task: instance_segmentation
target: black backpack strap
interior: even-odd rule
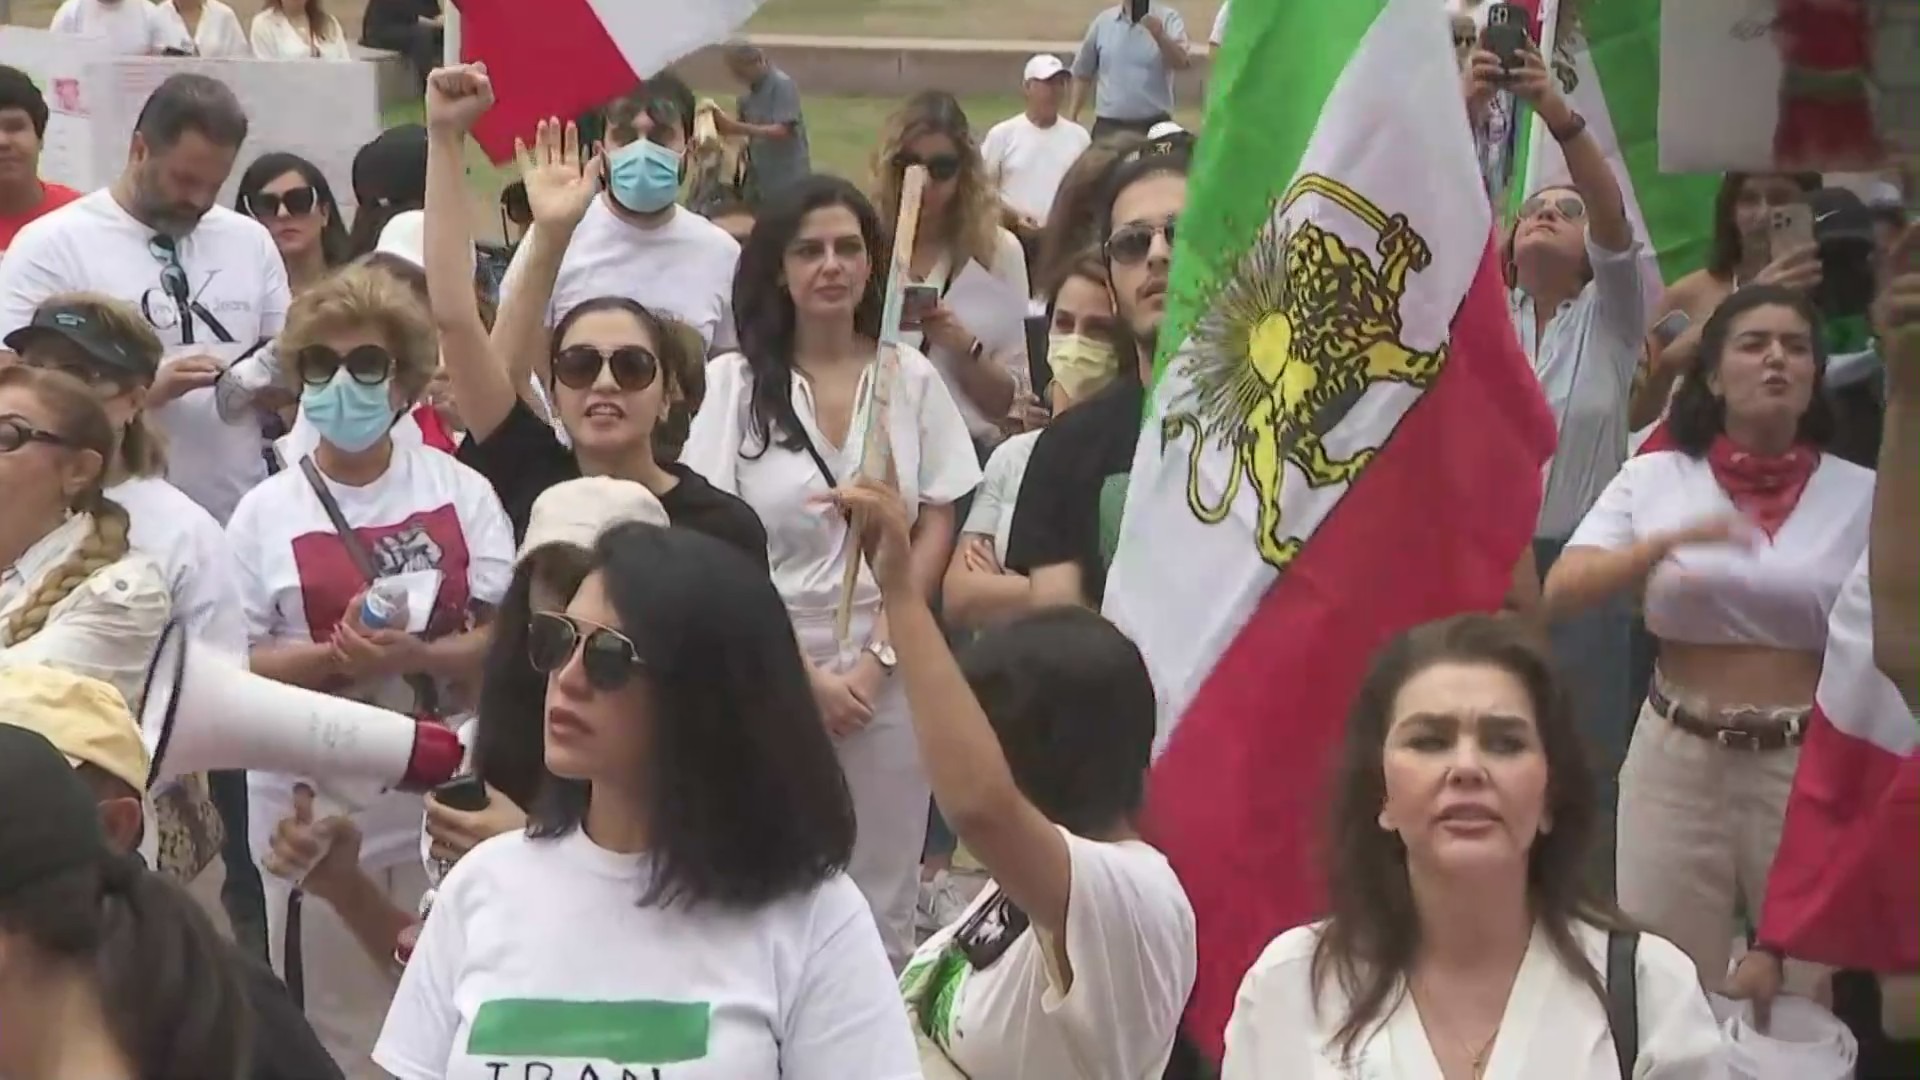
[[[1639,1051],[1639,1032],[1637,998],[1637,952],[1640,936],[1636,931],[1610,931],[1608,942],[1606,982],[1609,1024],[1622,1080],[1632,1080]]]

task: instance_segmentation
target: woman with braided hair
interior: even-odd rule
[[[111,683],[138,713],[148,660],[172,611],[167,582],[156,562],[131,550],[127,512],[103,494],[108,462],[117,447],[112,425],[90,387],[62,371],[16,365],[0,371],[0,490],[6,493],[6,511],[0,519],[0,663],[48,664]]]

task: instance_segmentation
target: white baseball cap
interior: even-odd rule
[[[383,228],[376,243],[375,252],[401,259],[424,271],[425,267],[425,212],[417,210],[410,210],[394,215]],[[477,250],[473,256],[477,266]]]
[[[1172,135],[1186,133],[1186,129],[1176,121],[1168,120],[1157,123],[1150,128],[1146,138],[1150,141],[1161,139]]]
[[[671,523],[661,501],[640,483],[608,477],[586,477],[558,483],[538,496],[531,509],[527,530],[516,561],[523,561],[540,548],[558,543],[589,549],[607,528],[627,522],[640,522],[665,527]]]
[[[1029,81],[1047,81],[1067,72],[1066,64],[1057,56],[1052,54],[1039,54],[1032,57],[1027,63],[1024,70],[1023,79]]]

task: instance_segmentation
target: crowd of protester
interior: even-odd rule
[[[383,133],[353,163],[354,221],[311,161],[272,150],[226,85],[200,74],[169,77],[140,111],[122,174],[99,192],[69,192],[37,175],[48,107],[24,73],[0,70],[0,543],[0,1078],[401,1078],[591,1074],[823,1078],[1197,1077],[1205,1067],[1178,1027],[1196,975],[1196,912],[1140,819],[1156,734],[1156,691],[1135,645],[1099,615],[1149,384],[1196,135],[1172,125],[1174,74],[1194,61],[1178,10],[1159,2],[1103,10],[1072,59],[1040,54],[1024,67],[1023,112],[987,127],[938,90],[904,100],[875,139],[871,177],[814,175],[794,81],[747,44],[726,53],[745,94],[721,113],[667,73],[600,110],[601,137],[555,117],[522,148],[503,281],[474,237],[462,158],[494,91],[483,66],[438,68],[439,5],[396,1],[370,7],[365,43],[405,53],[421,71],[426,123]],[[1528,193],[1503,244],[1514,326],[1554,415],[1559,444],[1509,607],[1408,629],[1379,652],[1353,703],[1327,821],[1328,917],[1280,936],[1246,975],[1220,1076],[1303,1076],[1395,1046],[1450,1080],[1493,1074],[1690,1080],[1725,1075],[1708,992],[1751,1001],[1760,1023],[1783,985],[1832,1003],[1860,1038],[1863,1078],[1914,1052],[1882,1031],[1872,976],[1799,963],[1757,930],[1839,594],[1870,583],[1883,677],[1920,702],[1920,578],[1884,552],[1920,550],[1920,237],[1896,204],[1867,203],[1810,175],[1727,174],[1714,210],[1712,257],[1649,307],[1643,247],[1599,142],[1532,54],[1513,77],[1470,48],[1461,75],[1470,118],[1506,91],[1529,103],[1564,150],[1570,183]],[[150,660],[171,623],[265,679],[457,727],[476,800],[388,791],[353,799],[318,777],[214,771],[158,785],[141,729]],[[349,47],[319,0],[270,0],[246,33],[220,0],[65,0],[54,28],[111,37],[125,53],[341,57]],[[926,175],[907,267],[916,303],[880,426],[889,479],[861,479],[860,402],[873,372],[906,176]],[[1875,287],[1836,301],[1818,248],[1777,249],[1767,211],[1816,198],[1844,213]],[[704,189],[687,175],[702,119],[746,151],[742,171]],[[1851,317],[1875,329],[1845,360],[1865,403],[1841,401],[1830,325]],[[1640,1019],[1631,1055],[1613,1025],[1623,940]],[[835,623],[851,562],[850,630]]]

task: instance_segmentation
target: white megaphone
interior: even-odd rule
[[[423,792],[456,776],[465,753],[454,730],[432,720],[418,720],[381,708],[276,682],[253,674],[223,657],[219,651],[190,642],[188,632],[176,621],[166,626],[146,675],[140,726],[151,757],[149,788],[186,774],[214,770],[256,770],[306,777],[319,781],[370,781],[387,788]]]

